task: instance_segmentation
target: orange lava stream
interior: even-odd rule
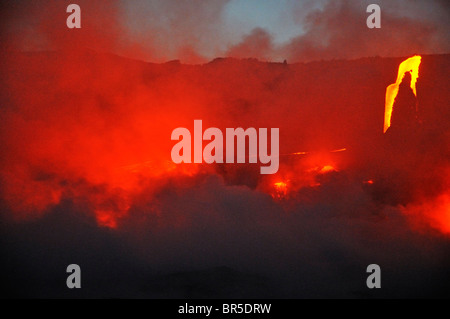
[[[415,96],[417,96],[416,89],[416,83],[419,76],[419,68],[421,61],[421,56],[416,55],[407,59],[400,64],[396,81],[395,83],[388,86],[386,90],[385,114],[383,134],[384,134],[391,125],[391,119],[394,101],[398,93],[400,83],[401,83],[406,72],[411,72],[411,81],[410,86]]]

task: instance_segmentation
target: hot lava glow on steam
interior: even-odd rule
[[[2,298],[81,298],[198,299],[413,298],[450,296],[450,147],[450,89],[449,85],[450,55],[444,0],[432,0],[410,5],[405,1],[383,1],[381,29],[367,29],[366,20],[373,16],[360,1],[326,0],[311,6],[309,1],[284,1],[284,5],[244,1],[143,1],[99,0],[41,1],[3,1],[0,5],[0,257],[0,282]],[[382,267],[383,289],[368,289],[366,267],[374,262]],[[80,9],[81,28],[66,28],[75,19],[76,13],[66,9],[74,1]],[[252,26],[235,27],[252,10]],[[80,265],[81,277],[67,269],[70,264]],[[274,165],[278,171],[261,175],[261,168]],[[79,281],[84,289],[70,289],[69,281]],[[279,18],[290,23],[278,25]],[[176,140],[174,132],[184,132]]]
[[[280,181],[282,182],[278,182],[274,183],[276,193],[272,195],[272,197],[276,199],[280,199],[284,198],[287,194],[287,184],[288,183]]]
[[[406,72],[411,72],[411,81],[410,86],[415,96],[417,97],[416,87],[416,83],[419,75],[419,68],[421,61],[421,56],[416,55],[407,59],[400,64],[396,81],[395,83],[388,86],[386,90],[385,115],[383,132],[385,133],[391,125],[391,119],[393,107],[394,102],[399,90],[399,86],[402,81],[404,77]]]
[[[392,70],[390,65],[374,60],[371,70],[383,70],[383,77],[367,80],[379,85],[382,91],[374,90],[372,85],[356,85],[365,79],[351,77],[342,87],[338,80],[324,81],[328,71],[335,70],[334,62],[326,62],[322,65],[290,65],[231,59],[218,60],[204,65],[156,64],[132,61],[116,56],[84,51],[72,53],[62,52],[7,55],[4,71],[8,84],[3,93],[5,107],[0,109],[0,139],[3,155],[0,159],[0,196],[12,219],[17,221],[37,219],[60,209],[83,211],[102,227],[121,230],[142,214],[149,218],[161,219],[167,224],[184,225],[185,218],[183,209],[167,207],[169,203],[175,205],[183,192],[192,192],[202,203],[225,191],[207,187],[208,191],[198,194],[196,189],[203,180],[214,180],[227,191],[247,193],[274,202],[276,207],[287,210],[307,204],[314,207],[325,200],[346,198],[345,190],[368,192],[360,195],[393,206],[404,203],[396,200],[398,188],[390,192],[382,176],[371,170],[376,160],[381,171],[404,165],[404,159],[394,151],[388,154],[376,144],[366,145],[365,141],[381,134],[375,117],[381,106],[376,97],[383,98],[384,84]],[[206,126],[224,130],[228,127],[280,127],[280,171],[274,176],[262,176],[249,165],[226,164],[206,165],[184,163],[176,166],[170,157],[173,144],[170,138],[172,130],[177,127],[191,128],[194,118],[202,118]],[[404,73],[412,71],[411,89],[415,90],[421,56],[416,56],[401,63],[396,83],[388,88],[393,102]],[[402,175],[420,180],[423,171],[438,171],[424,164],[419,173],[410,168]],[[353,73],[368,61],[345,62],[345,73]],[[411,195],[406,204],[419,202],[413,193],[422,186],[412,186]],[[358,88],[357,93],[348,96],[346,89],[351,84]],[[307,90],[308,94],[298,95],[299,87]],[[176,211],[176,217],[166,218],[171,210]],[[360,101],[368,102],[370,107],[361,107]],[[261,75],[248,78],[249,71]],[[438,157],[442,153],[430,153],[428,157]],[[334,203],[329,203],[330,210],[336,210]],[[362,214],[372,210],[363,206]],[[445,201],[437,207],[447,207]],[[423,73],[421,80],[428,80]],[[330,196],[341,192],[340,196]]]

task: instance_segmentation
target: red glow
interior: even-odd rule
[[[330,172],[337,171],[333,166],[329,165],[326,165],[320,169],[319,172],[321,174],[325,174]]]
[[[294,152],[296,153],[292,153],[292,155],[306,155],[309,153],[307,152]]]
[[[279,199],[280,199],[284,198],[287,194],[287,184],[288,183],[280,181],[282,182],[278,182],[274,183],[275,189],[275,194],[273,194],[273,197]]]
[[[3,155],[0,159],[1,198],[17,220],[38,217],[67,201],[93,215],[102,227],[119,228],[129,216],[131,207],[139,200],[155,204],[145,213],[164,215],[158,209],[158,196],[168,188],[189,187],[198,176],[219,175],[229,185],[244,185],[265,192],[284,204],[304,200],[328,189],[325,185],[347,175],[350,180],[358,168],[357,184],[374,184],[370,177],[379,185],[381,181],[373,170],[365,171],[366,167],[379,162],[381,171],[403,161],[392,156],[385,166],[380,159],[391,156],[375,144],[365,145],[372,137],[371,132],[378,132],[378,124],[369,127],[377,114],[379,93],[368,85],[353,85],[358,91],[339,102],[344,117],[336,119],[334,89],[344,93],[349,84],[359,83],[360,78],[348,80],[342,88],[339,81],[323,82],[323,75],[334,68],[334,61],[316,65],[283,66],[257,62],[226,60],[198,66],[150,64],[92,52],[70,52],[21,54],[5,57],[3,74],[7,81],[6,95],[11,102],[1,109],[0,137]],[[193,119],[202,119],[205,127],[217,127],[224,131],[228,127],[280,127],[280,169],[276,176],[263,177],[240,165],[175,165],[169,156],[173,145],[170,136],[175,127],[192,128]],[[417,172],[410,170],[404,175],[423,175],[424,170],[434,173],[438,168],[426,167]],[[266,86],[279,80],[282,75],[284,82],[268,91]],[[298,87],[308,87],[310,94],[298,95]],[[350,70],[359,69],[358,62],[349,62]],[[383,77],[376,81],[384,92]],[[361,107],[361,101],[374,104],[367,108]],[[314,72],[307,81],[301,76]],[[428,157],[438,157],[440,153],[429,153]],[[293,109],[292,105],[306,106]]]
[[[346,148],[342,148],[340,149],[333,150],[330,152],[334,153],[343,152],[348,150]]]
[[[421,204],[417,205],[411,205],[405,208],[404,211],[406,215],[412,218],[411,221],[417,229],[423,229],[423,226],[426,225],[438,230],[447,235],[450,235],[450,194],[444,194],[432,200],[429,200]]]
[[[113,211],[108,211],[96,210],[95,213],[96,218],[98,225],[102,226],[103,227],[113,228],[117,228],[117,221],[115,217],[115,212]]]
[[[419,67],[421,63],[421,56],[415,56],[407,59],[400,64],[398,71],[397,78],[395,83],[388,86],[386,90],[385,115],[384,127],[383,132],[385,133],[391,125],[391,120],[394,102],[399,90],[399,86],[407,72],[411,72],[411,79],[410,86],[415,96],[417,96],[416,87],[416,83],[419,76]]]

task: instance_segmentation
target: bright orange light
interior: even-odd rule
[[[347,151],[347,149],[345,148],[340,148],[342,149],[333,150],[329,152],[335,153],[340,152]]]
[[[441,230],[443,233],[450,234],[450,195],[443,195],[438,198],[434,204],[434,206],[429,209],[429,215],[431,219],[432,226],[433,226]]]
[[[374,184],[374,181],[372,180],[368,180],[363,182],[365,184],[369,184],[370,185]]]
[[[114,211],[96,210],[95,212],[96,220],[98,225],[104,227],[113,228],[113,229],[117,228],[117,221],[115,217],[115,215],[116,215]]]
[[[410,86],[415,96],[417,96],[416,91],[416,84],[419,74],[419,68],[421,61],[421,56],[416,55],[402,62],[399,67],[397,78],[395,83],[388,86],[386,90],[385,115],[384,124],[384,128],[383,132],[384,134],[391,125],[391,119],[394,101],[398,93],[400,83],[401,83],[406,72],[411,72],[411,81]]]
[[[292,153],[292,155],[305,155],[309,153],[307,152],[295,152],[297,153]]]
[[[282,182],[278,182],[274,183],[275,188],[276,192],[275,196],[272,197],[277,198],[279,199],[285,197],[287,194],[287,185],[286,183],[281,181]]]
[[[327,172],[337,171],[334,167],[330,165],[327,165],[325,166],[321,169],[320,169],[319,173],[322,174],[329,173]]]
[[[286,191],[287,187],[287,184],[284,182],[276,182],[278,183],[274,183],[274,185],[278,191]]]

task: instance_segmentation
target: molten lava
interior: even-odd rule
[[[309,153],[307,152],[296,152],[294,153],[290,154],[292,155],[306,155]]]
[[[325,174],[330,172],[337,171],[333,166],[329,165],[326,165],[320,169],[319,172],[321,174]]]
[[[391,125],[391,119],[394,101],[397,95],[399,90],[399,86],[403,79],[406,72],[411,72],[411,81],[410,86],[415,96],[417,97],[416,88],[416,84],[419,74],[419,68],[421,61],[421,56],[416,55],[402,62],[399,67],[397,78],[395,83],[388,86],[386,90],[385,115],[384,124],[384,128],[383,132],[384,134]]]
[[[275,194],[274,198],[276,198],[280,199],[286,196],[287,194],[287,183],[283,182],[277,182],[275,183],[274,184],[276,193]]]
[[[347,149],[345,148],[340,148],[342,149],[338,149],[330,151],[332,153],[337,153],[347,151]]]

